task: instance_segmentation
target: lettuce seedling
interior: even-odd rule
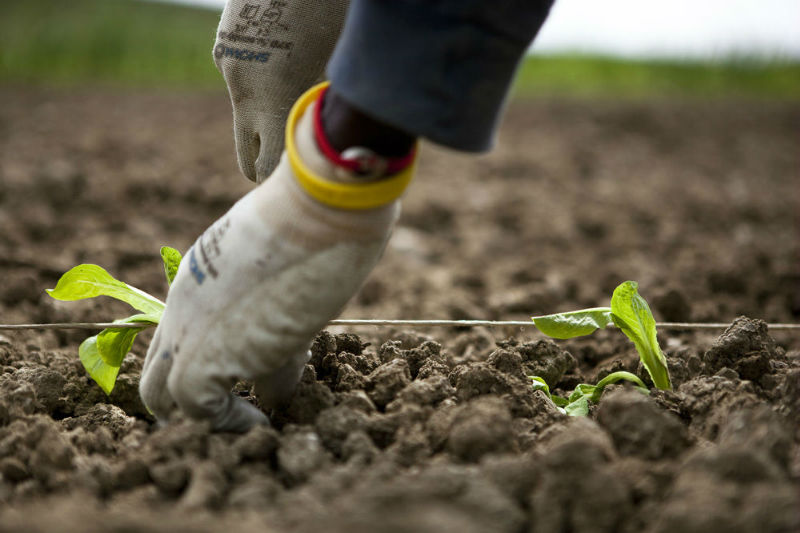
[[[634,383],[636,388],[645,394],[649,394],[649,391],[643,382],[635,375],[629,372],[620,371],[609,374],[595,385],[585,384],[579,384],[571,394],[566,398],[551,394],[548,386],[544,379],[538,376],[530,376],[534,390],[542,390],[562,412],[571,416],[587,416],[589,411],[589,404],[598,402],[601,395],[606,386],[622,380],[626,380]]]
[[[638,283],[634,281],[625,281],[614,290],[609,308],[593,308],[532,318],[535,325],[544,334],[557,339],[567,339],[590,334],[598,329],[616,325],[634,343],[643,365],[651,377],[656,387],[663,390],[670,390],[671,386],[666,359],[658,344],[655,320],[647,303],[638,293]]]
[[[116,279],[100,266],[89,264],[81,264],[71,269],[62,276],[54,289],[47,289],[47,293],[53,298],[63,301],[73,301],[101,296],[109,296],[127,303],[141,313],[113,321],[117,323],[142,323],[142,328],[108,328],[84,340],[79,347],[80,360],[92,379],[98,384],[108,396],[112,393],[121,364],[124,358],[130,350],[138,333],[147,328],[158,324],[165,308],[165,303],[143,291]],[[172,247],[161,247],[161,253],[168,284],[172,282],[177,271],[182,255]]]

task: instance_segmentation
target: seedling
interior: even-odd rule
[[[618,286],[613,292],[610,308],[593,308],[532,318],[537,328],[544,334],[557,339],[567,339],[589,334],[600,328],[616,325],[634,344],[642,362],[657,388],[669,391],[671,387],[666,360],[658,344],[655,320],[646,301],[638,293],[638,284],[634,281],[626,281]]]
[[[530,376],[534,390],[542,390],[561,411],[571,416],[587,416],[589,411],[589,402],[597,403],[606,386],[622,380],[632,381],[636,388],[645,394],[649,394],[649,390],[637,376],[629,372],[619,371],[610,374],[601,380],[596,385],[584,384],[579,384],[571,394],[566,398],[551,394],[547,383],[540,376]]]
[[[655,320],[646,301],[638,293],[638,284],[634,281],[626,281],[618,286],[613,293],[610,307],[593,308],[532,318],[535,325],[543,333],[556,339],[567,339],[590,334],[598,329],[616,325],[634,344],[644,366],[657,388],[665,390],[671,389],[666,359],[658,344]],[[649,392],[643,382],[636,376],[628,372],[614,372],[595,385],[580,384],[567,399],[550,394],[549,387],[540,376],[531,376],[535,388],[544,391],[558,407],[568,414],[575,416],[585,416],[588,412],[589,401],[597,402],[606,385],[622,380],[632,381],[642,392]]]
[[[89,264],[82,264],[71,269],[62,276],[54,289],[47,289],[47,293],[56,300],[73,301],[101,296],[109,296],[127,303],[142,313],[113,321],[117,323],[142,323],[142,328],[108,328],[95,335],[84,340],[79,347],[80,360],[92,379],[109,395],[113,390],[122,361],[131,348],[139,332],[160,322],[165,306],[163,302],[149,294],[116,279],[100,266]],[[172,283],[181,260],[181,255],[177,250],[165,246],[160,249],[168,284]]]

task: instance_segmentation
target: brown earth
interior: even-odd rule
[[[799,322],[800,314],[798,105],[763,102],[636,102],[530,101],[511,105],[495,152],[474,158],[425,147],[418,179],[407,196],[403,218],[381,264],[343,316],[363,318],[480,318],[526,320],[530,315],[605,305],[616,284],[636,279],[659,320],[733,323],[726,332],[659,331],[676,390],[643,395],[627,387],[612,387],[586,419],[564,417],[525,377],[537,373],[561,394],[622,368],[643,374],[631,343],[612,329],[570,342],[544,340],[531,329],[332,329],[316,337],[312,360],[290,404],[273,414],[274,428],[258,428],[245,435],[211,434],[205,425],[182,420],[159,430],[148,417],[135,392],[148,336],[137,342],[110,399],[88,378],[76,355],[85,332],[4,332],[0,338],[0,531],[258,531],[659,532],[792,532],[800,528],[800,334],[766,328],[764,322]],[[126,306],[108,301],[57,303],[43,294],[67,268],[82,262],[99,263],[119,278],[159,296],[166,292],[157,247],[166,243],[182,250],[251,186],[236,172],[229,105],[224,94],[3,88],[0,94],[0,323],[94,321],[126,316]]]

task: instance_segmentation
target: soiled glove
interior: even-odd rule
[[[306,94],[292,112],[287,152],[271,178],[246,195],[196,241],[184,258],[168,294],[166,309],[146,357],[139,389],[145,403],[159,420],[165,420],[176,407],[195,418],[210,420],[215,430],[245,431],[255,424],[269,422],[264,414],[249,403],[229,392],[236,379],[252,379],[263,406],[269,408],[291,393],[299,379],[313,336],[337,315],[349,298],[356,292],[380,256],[399,211],[399,197],[407,181],[403,176],[366,184],[336,183],[334,166],[321,154],[314,140],[311,119],[318,87]],[[403,174],[410,178],[412,168]]]
[[[286,118],[292,105],[304,91],[320,79],[340,33],[349,0],[228,0],[221,18],[213,51],[215,62],[227,84],[233,108],[235,139],[240,169],[248,179],[259,183],[269,176],[278,163],[282,151]]]

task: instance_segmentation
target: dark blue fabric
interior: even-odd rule
[[[510,84],[521,59],[546,18],[553,0],[352,0],[343,32],[328,66],[328,74],[334,90],[358,109],[401,130],[458,150],[476,152],[491,149]]]

